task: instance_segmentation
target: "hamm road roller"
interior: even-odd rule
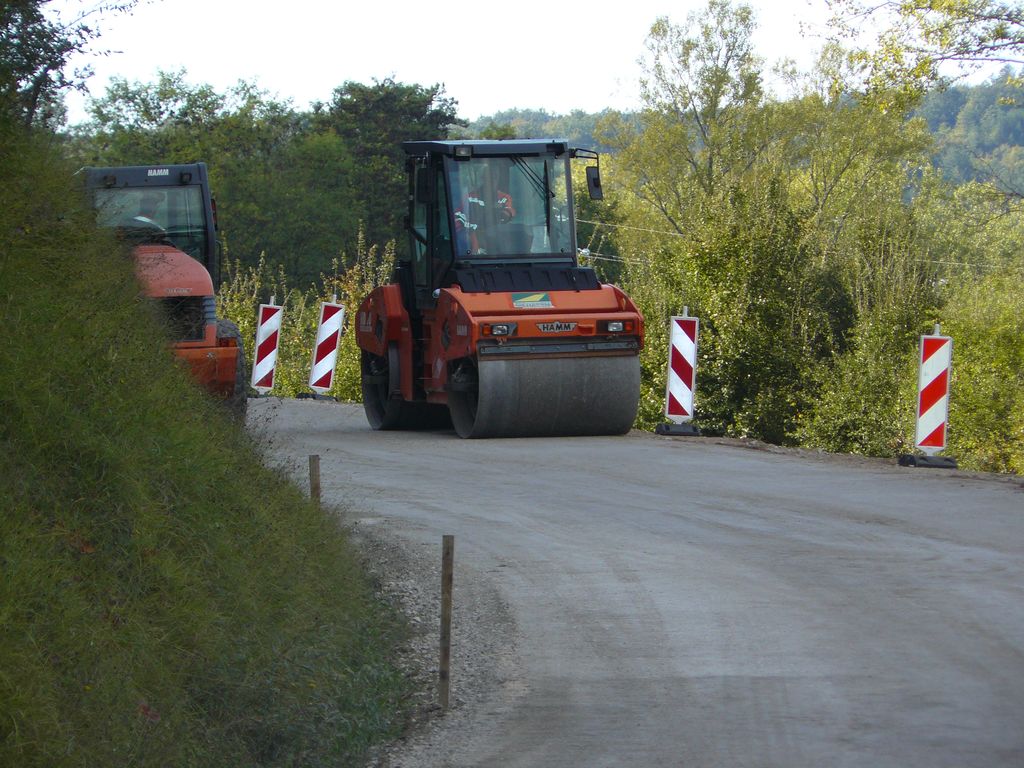
[[[403,143],[409,177],[409,256],[397,263],[391,283],[375,289],[359,306],[356,338],[361,351],[362,394],[368,422],[376,430],[451,426],[462,438],[625,434],[630,428],[638,411],[643,318],[632,300],[616,286],[600,283],[593,269],[578,265],[570,163],[572,159],[598,160],[594,151],[571,148],[562,140],[505,140],[497,141],[415,141]],[[591,164],[585,171],[591,196],[600,197],[599,167]]]
[[[174,165],[85,168],[81,172],[95,204],[99,225],[113,228],[132,249],[136,272],[148,297],[158,304],[165,316],[174,354],[187,365],[196,381],[216,397],[223,399],[232,413],[244,420],[247,404],[247,367],[240,331],[233,321],[217,317],[214,281],[220,278],[220,256],[216,233],[215,210],[205,163]]]

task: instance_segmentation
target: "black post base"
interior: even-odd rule
[[[295,395],[295,399],[309,399],[319,401],[324,401],[337,402],[336,398],[332,396],[319,394],[320,393],[312,393],[300,392]]]
[[[957,469],[957,461],[951,457],[905,454],[900,456],[898,462],[900,466],[934,468]]]
[[[698,427],[690,423],[677,424],[673,423],[666,423],[664,424],[658,424],[655,429],[655,434],[665,436],[700,436],[701,433]]]

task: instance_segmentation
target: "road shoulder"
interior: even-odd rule
[[[487,739],[507,712],[512,710],[525,693],[515,619],[499,588],[496,578],[473,571],[460,561],[456,544],[452,632],[451,708],[446,713],[440,709],[437,688],[439,649],[441,544],[418,542],[403,532],[399,523],[379,518],[355,518],[346,524],[381,597],[401,612],[409,621],[410,639],[397,663],[412,680],[416,691],[411,702],[411,720],[404,736],[374,749],[366,764],[380,768],[424,768],[460,764],[449,761],[479,738]]]

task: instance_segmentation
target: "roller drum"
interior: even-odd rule
[[[623,434],[629,431],[636,417],[640,393],[640,363],[637,355],[618,356],[482,359],[477,369],[477,391],[452,393],[450,400],[453,423],[460,436],[471,438],[495,437],[595,435]]]

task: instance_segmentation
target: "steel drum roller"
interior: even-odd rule
[[[460,436],[473,438],[496,437],[597,435],[623,434],[629,431],[636,417],[640,392],[640,364],[638,355],[626,356],[483,359],[477,369],[477,386],[451,395],[449,400],[454,425]]]

